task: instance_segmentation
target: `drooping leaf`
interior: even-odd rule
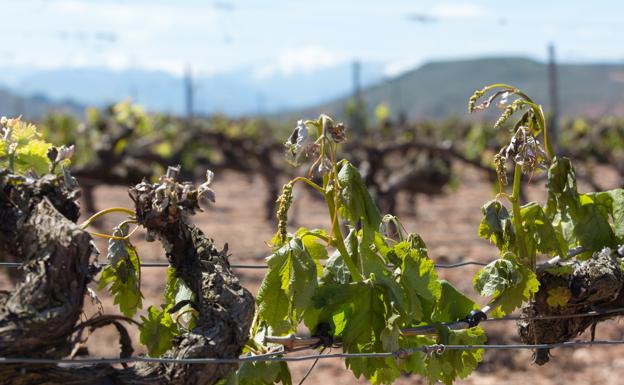
[[[512,253],[506,253],[504,257],[489,264],[479,271],[474,279],[474,284],[475,290],[484,296],[490,296],[495,300],[497,305],[493,316],[498,317],[506,315],[510,313],[532,297],[539,289],[539,282],[533,272],[517,261],[517,259]]]
[[[340,162],[340,170],[338,174],[338,180],[341,186],[340,193],[345,215],[354,225],[361,219],[364,228],[371,233],[378,230],[382,220],[380,213],[371,196],[366,188],[359,172],[353,165],[346,161]]]
[[[537,252],[553,256],[557,255],[562,256],[566,256],[568,252],[568,246],[562,234],[556,231],[549,218],[547,218],[541,206],[534,202],[532,202],[521,207],[522,226],[524,230],[526,246],[527,250],[534,256]]]
[[[603,213],[610,216],[612,221],[615,234],[620,239],[620,243],[624,237],[624,189],[616,189],[612,190],[585,194],[581,196],[591,199]]]
[[[494,200],[486,203],[482,208],[483,217],[479,226],[478,233],[479,237],[486,239],[494,244],[503,252],[509,250],[515,239],[512,222],[511,218],[508,211],[500,202]]]
[[[597,251],[605,247],[615,247],[617,240],[614,232],[609,223],[604,201],[596,202],[591,195],[580,195],[577,190],[575,173],[568,158],[561,158],[554,161],[549,169],[548,180],[548,200],[546,208],[546,215],[551,221],[556,231],[563,236],[569,248],[579,245],[587,251],[583,255],[588,258],[593,251]]]

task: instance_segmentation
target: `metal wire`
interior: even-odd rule
[[[512,321],[525,320],[527,321],[542,320],[551,320],[562,319],[579,318],[613,314],[620,313],[624,313],[624,307],[617,308],[605,310],[597,310],[584,313],[561,315],[546,315],[529,317],[520,315],[512,315],[499,318],[495,318],[487,319],[480,322]]]
[[[104,364],[115,364],[141,362],[177,364],[237,364],[247,362],[261,362],[278,361],[291,362],[340,358],[373,358],[394,357],[401,358],[420,352],[431,354],[440,354],[446,350],[473,350],[477,349],[492,350],[548,349],[563,348],[574,348],[582,346],[623,345],[624,340],[598,340],[594,341],[576,341],[548,344],[531,344],[479,345],[428,345],[417,348],[401,349],[391,352],[365,353],[338,353],[323,355],[316,354],[297,356],[284,356],[285,352],[272,353],[254,356],[244,356],[237,358],[190,358],[186,359],[142,357],[138,356],[123,358],[102,358],[68,359],[30,358],[12,357],[0,357],[0,364],[74,364],[81,365]]]
[[[483,266],[488,264],[485,262],[474,261],[470,260],[457,263],[449,264],[435,264],[435,268],[446,269],[457,268],[470,265]],[[269,267],[265,264],[230,264],[230,267],[240,269],[266,269]],[[149,261],[141,263],[141,267],[167,267],[171,265],[167,262],[161,261]],[[0,262],[0,267],[14,268],[18,268],[23,264],[18,262]],[[107,266],[109,263],[100,263],[99,266]]]

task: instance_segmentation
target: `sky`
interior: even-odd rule
[[[133,68],[161,70],[180,75],[188,65],[194,72],[207,75],[241,70],[250,71],[258,78],[279,74],[290,75],[318,70],[357,60],[381,63],[387,76],[392,76],[429,61],[482,56],[526,56],[540,60],[546,60],[547,45],[552,42],[556,45],[558,59],[565,62],[624,62],[624,2],[599,0],[585,1],[490,1],[318,0],[308,1],[286,0],[225,0],[211,1],[189,0],[0,0],[0,67],[49,69],[66,68],[105,67],[118,70]]]

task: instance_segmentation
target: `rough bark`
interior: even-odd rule
[[[598,310],[604,311],[624,307],[624,275],[620,268],[621,258],[614,250],[606,248],[595,254],[589,259],[576,264],[572,273],[568,276],[556,276],[544,271],[538,273],[540,288],[534,299],[522,308],[522,314],[527,317],[569,315],[580,314]],[[557,343],[568,341],[582,333],[589,327],[594,327],[599,322],[621,315],[621,313],[611,313],[602,315],[571,318],[531,320],[524,320],[518,321],[518,331],[523,342],[528,344]],[[552,307],[548,303],[549,290],[562,287],[568,289],[570,293],[570,298],[565,306]],[[534,358],[536,364],[543,365],[549,361],[549,349],[537,349]]]
[[[89,260],[93,251],[90,235],[74,224],[78,217],[78,206],[74,203],[75,193],[66,188],[62,178],[49,176],[39,179],[19,177],[0,171],[0,253],[12,255],[24,263],[23,272],[25,277],[12,293],[0,293],[0,357],[63,358],[70,353],[87,286],[94,271]],[[182,185],[164,177],[159,184],[142,183],[131,189],[131,195],[136,203],[137,221],[162,242],[169,260],[178,275],[195,294],[196,301],[193,305],[198,312],[196,327],[190,332],[174,339],[172,348],[163,355],[169,358],[233,358],[238,356],[247,340],[254,311],[254,300],[250,293],[241,286],[229,267],[226,247],[222,252],[196,227],[187,223],[185,217],[199,207],[197,201],[201,194],[190,185]],[[142,363],[128,368],[118,369],[108,365],[80,366],[30,365],[0,364],[0,383],[13,385],[40,384],[182,384],[212,385],[235,369],[237,365],[189,365]]]

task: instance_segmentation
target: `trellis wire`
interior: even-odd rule
[[[292,362],[322,359],[344,358],[378,358],[389,357],[404,358],[414,353],[441,354],[447,350],[473,350],[477,349],[492,350],[548,349],[563,348],[574,348],[582,346],[624,345],[624,340],[596,340],[594,341],[576,341],[547,344],[530,344],[478,345],[447,345],[439,344],[422,346],[418,348],[402,349],[391,352],[365,353],[337,353],[322,355],[283,356],[288,352],[281,352],[252,356],[244,356],[236,358],[190,358],[186,359],[168,358],[155,358],[138,356],[122,358],[102,358],[68,359],[30,358],[12,357],[0,357],[0,364],[78,364],[82,365],[105,364],[117,364],[139,362],[179,364],[237,364],[247,362],[264,362],[277,361]]]
[[[471,265],[482,266],[487,265],[487,262],[482,262],[470,260],[451,264],[435,264],[436,268],[446,269],[457,268]],[[269,267],[265,264],[230,264],[230,267],[240,269],[266,269]],[[147,262],[142,262],[140,267],[166,267],[170,266],[168,262],[162,261],[149,261]],[[23,264],[19,262],[0,262],[0,267],[14,268],[18,268]],[[108,265],[108,263],[100,263],[99,266],[104,266]]]

